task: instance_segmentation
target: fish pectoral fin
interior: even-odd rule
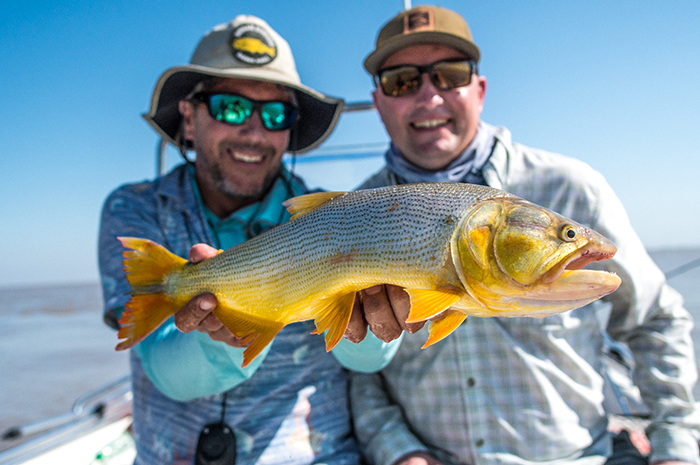
[[[291,219],[294,219],[315,209],[334,198],[346,194],[346,192],[320,192],[316,193],[307,194],[287,199],[283,204],[287,209],[289,213],[293,215]]]
[[[464,293],[459,291],[450,289],[404,289],[410,296],[411,307],[409,315],[405,322],[409,323],[413,323],[425,321],[438,315],[447,309],[461,298]]]
[[[425,344],[420,348],[425,348],[441,340],[450,334],[459,327],[462,322],[467,318],[467,314],[459,311],[448,309],[438,316],[431,320],[429,330],[429,337]]]
[[[285,325],[285,323],[277,321],[257,317],[239,310],[229,308],[219,305],[213,312],[214,314],[236,338],[240,339],[242,344],[248,344],[243,354],[243,360],[242,367],[246,366],[259,355],[262,350],[268,345]]]
[[[356,292],[352,292],[347,294],[336,297],[331,297],[324,299],[317,304],[317,308],[313,310],[314,320],[316,328],[311,334],[322,334],[326,331],[325,339],[327,352],[333,349],[343,336],[347,328],[352,311]]]

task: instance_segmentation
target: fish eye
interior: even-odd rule
[[[566,225],[562,228],[561,233],[561,238],[566,241],[573,241],[577,239],[578,234],[575,228],[571,225]]]

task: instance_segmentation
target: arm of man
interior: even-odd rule
[[[604,181],[600,187],[597,224],[592,226],[619,245],[618,253],[609,263],[622,279],[622,287],[605,299],[613,304],[607,330],[612,337],[628,344],[635,360],[634,381],[639,388],[643,399],[651,411],[651,422],[647,429],[651,450],[650,463],[662,463],[666,461],[685,461],[689,463],[700,463],[697,440],[700,435],[700,414],[692,390],[698,376],[691,333],[693,322],[691,315],[684,307],[682,297],[666,283],[665,277],[649,256],[632,227],[621,203],[610,187]]]
[[[176,328],[175,318],[171,318],[132,349],[138,356],[145,372],[158,389],[173,399],[184,401],[225,391],[250,378],[260,365],[268,352],[267,348],[248,366],[241,368],[243,350],[232,339],[230,345],[218,343],[215,339],[225,339],[225,334],[210,326],[210,319],[203,324],[204,332],[184,333]],[[123,249],[116,237],[121,236],[143,237],[165,244],[165,237],[159,224],[151,183],[120,187],[108,197],[103,207],[99,239],[99,260],[105,307],[105,321],[111,326],[116,328],[130,289],[123,270],[122,257]],[[211,302],[212,296],[203,296],[189,302],[187,310],[176,315],[179,322],[188,312],[200,311],[202,321],[208,313],[207,304]],[[192,321],[184,321],[183,328],[191,330]],[[181,242],[187,243],[188,239],[186,230]]]
[[[442,463],[428,453],[428,448],[413,433],[408,426],[401,407],[393,402],[386,389],[384,379],[380,373],[367,374],[361,373],[350,373],[350,401],[355,432],[359,445],[371,462],[380,465],[437,465]]]

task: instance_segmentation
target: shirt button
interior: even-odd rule
[[[467,383],[469,387],[474,387],[476,383],[475,379],[473,378],[468,378]]]
[[[484,444],[484,440],[482,439],[478,439],[475,444],[478,447],[482,447]]]

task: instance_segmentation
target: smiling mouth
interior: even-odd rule
[[[416,122],[411,123],[411,126],[417,129],[430,129],[442,126],[448,123],[449,119],[430,119],[432,120],[427,120]]]
[[[262,162],[264,156],[237,152],[232,152],[232,157],[233,155],[234,160],[250,164],[257,164]]]

